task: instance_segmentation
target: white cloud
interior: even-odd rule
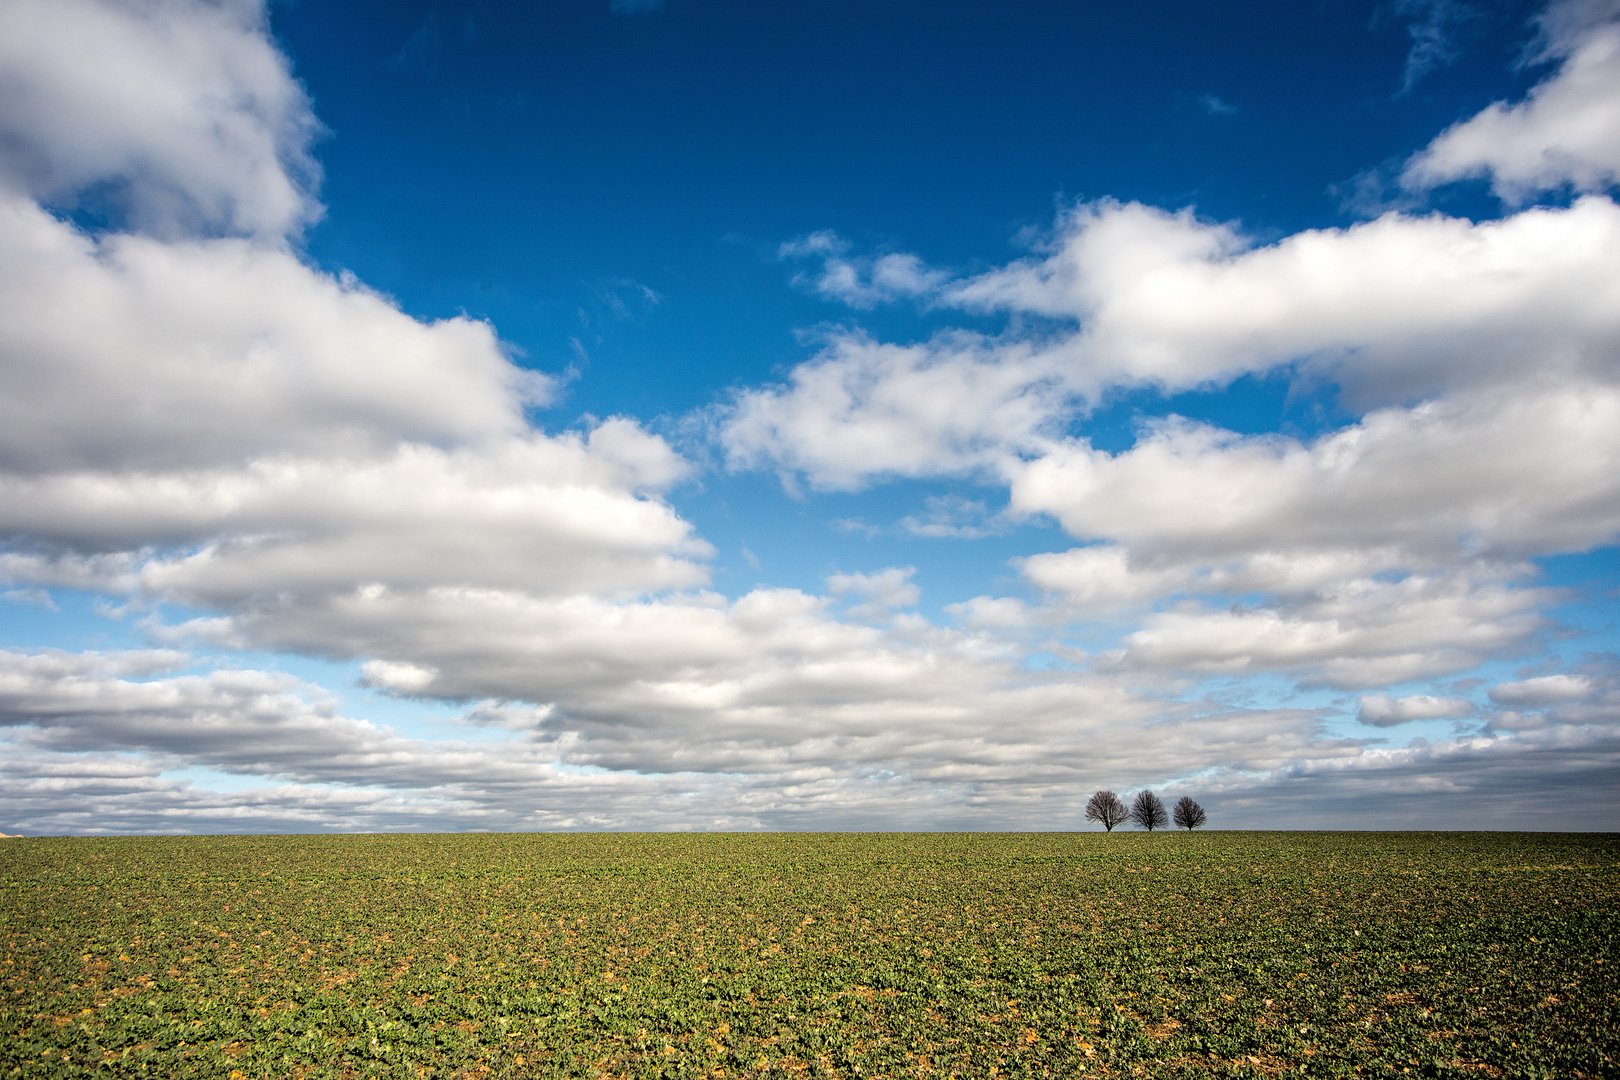
[[[1190,583],[1192,575],[1185,565],[1158,567],[1131,567],[1129,550],[1115,545],[1099,545],[1055,553],[1042,553],[1019,560],[1024,577],[1046,591],[1062,593],[1066,602],[1081,610],[1096,611],[1141,604],[1179,591]]]
[[[1571,186],[1578,191],[1603,191],[1620,182],[1620,18],[1620,9],[1612,3],[1566,3],[1555,4],[1543,19],[1544,35],[1539,59],[1558,59],[1560,68],[1517,103],[1496,102],[1476,115],[1451,127],[1407,163],[1401,181],[1410,189],[1424,189],[1467,178],[1488,177],[1496,194],[1511,202],[1524,202],[1540,192]]]
[[[1364,695],[1360,698],[1358,719],[1363,723],[1375,726],[1393,726],[1416,720],[1459,717],[1468,715],[1474,706],[1468,700],[1422,695],[1412,695],[1398,698],[1382,694]]]
[[[301,783],[415,792],[441,806],[418,808],[426,816],[464,823],[479,812],[508,828],[567,812],[601,825],[749,815],[756,824],[815,823],[868,813],[900,821],[1016,822],[1030,798],[1067,805],[1098,784],[1192,770],[1211,752],[1244,768],[1273,768],[1308,745],[1312,725],[1297,713],[1179,717],[1098,678],[1034,677],[978,652],[974,638],[946,634],[930,646],[896,647],[874,631],[826,621],[810,597],[763,592],[713,612],[705,638],[681,651],[695,624],[682,619],[683,640],[658,637],[664,676],[655,683],[615,677],[527,650],[508,653],[484,673],[562,690],[570,700],[556,709],[528,710],[519,724],[501,698],[476,705],[467,719],[514,733],[485,743],[408,738],[375,724],[342,716],[314,689],[272,672],[227,671],[136,681],[117,675],[105,658],[70,664],[0,650],[0,726],[10,730],[12,759],[117,752],[172,768],[198,766]],[[615,653],[650,675],[631,655],[650,641],[623,622],[624,609],[596,611],[632,637],[612,650],[554,642],[579,657]],[[0,799],[9,813],[26,796],[36,816],[79,805],[83,792],[59,792],[53,800],[37,788]],[[684,813],[662,796],[685,793]],[[577,631],[610,630],[591,626],[575,612]],[[495,659],[487,640],[475,643],[486,660]],[[78,767],[106,777],[105,764]]]
[[[835,596],[853,596],[865,598],[865,602],[850,609],[849,614],[854,617],[881,617],[892,608],[914,606],[920,598],[920,590],[910,579],[915,572],[915,567],[889,567],[873,574],[855,573],[837,573],[827,576],[828,591]]]
[[[147,676],[186,667],[191,659],[188,654],[176,650],[148,649],[144,650],[127,650],[105,653],[96,652],[74,653],[56,650],[27,653],[0,650],[0,667],[8,680],[24,679],[51,682],[91,676],[104,677]]]
[[[924,297],[936,292],[950,277],[946,272],[927,267],[917,256],[909,253],[890,253],[879,256],[848,258],[850,244],[830,231],[819,231],[780,246],[778,256],[785,259],[815,258],[822,262],[819,275],[795,275],[794,284],[809,286],[823,297],[860,309],[868,309],[897,300]]]
[[[285,594],[343,593],[358,587],[420,588],[443,585],[627,594],[701,584],[709,550],[656,494],[686,475],[688,463],[632,421],[611,417],[586,433],[545,436],[530,429],[524,409],[547,399],[553,380],[512,364],[490,326],[464,317],[425,324],[352,279],[315,271],[282,246],[237,238],[86,234],[28,199],[8,194],[0,202],[0,533],[28,540],[0,559],[7,580],[86,587],[228,609]],[[142,50],[158,39],[230,58],[259,49],[286,78],[257,6],[172,4],[92,7],[94,48],[124,34],[138,63],[158,62]],[[186,116],[239,107],[241,124],[260,123],[265,145],[286,150],[271,117],[250,98],[218,103],[219,86],[200,76],[163,91],[195,95]],[[10,56],[3,71],[25,96],[46,102],[59,87],[32,65]],[[21,5],[6,16],[49,21],[35,6]],[[176,150],[170,167],[184,171],[190,158]],[[74,92],[112,93],[94,80]],[[146,149],[160,157],[174,149],[162,140]],[[115,155],[107,169],[135,168]]]
[[[994,597],[981,595],[964,602],[948,605],[946,610],[964,625],[975,630],[1002,631],[1018,631],[1039,621],[1040,613],[1034,610],[1022,600],[1015,597]]]
[[[939,303],[1055,321],[1038,327],[1018,324],[998,337],[953,330],[910,345],[879,342],[857,331],[835,331],[817,356],[793,369],[783,384],[743,391],[719,418],[718,435],[733,468],[771,468],[804,475],[816,488],[848,490],[894,476],[999,475],[1021,459],[1040,455],[1091,405],[1119,388],[1152,387],[1170,392],[1219,386],[1246,374],[1279,370],[1340,385],[1345,404],[1361,410],[1510,384],[1549,385],[1569,378],[1613,382],[1620,341],[1620,205],[1590,196],[1565,209],[1532,209],[1492,223],[1394,214],[1350,228],[1306,231],[1269,245],[1252,248],[1233,228],[1134,204],[1095,202],[1066,213],[1045,253],[944,287]]]
[[[1360,689],[1437,677],[1467,670],[1489,658],[1524,650],[1531,635],[1547,625],[1536,609],[1547,598],[1537,590],[1473,583],[1465,578],[1412,576],[1396,582],[1367,579],[1337,583],[1299,601],[1260,607],[1218,610],[1192,605],[1152,614],[1123,641],[1122,664],[1153,669],[1229,675],[1268,671],[1295,672],[1305,683]]]
[[[23,199],[0,199],[0,357],[9,391],[0,397],[0,468],[24,472],[84,467],[166,468],[292,453],[347,455],[386,451],[401,439],[442,445],[511,436],[525,430],[522,406],[546,399],[551,380],[510,364],[489,325],[462,317],[424,325],[360,284],[313,271],[287,252],[232,240],[166,242],[116,234],[96,241]]]
[[[137,229],[165,235],[222,232],[277,239],[311,221],[320,211],[310,192],[317,172],[308,147],[318,128],[305,93],[268,35],[266,14],[260,0],[10,0],[0,8],[0,162],[8,182],[49,201],[71,203],[84,194],[108,190]]]
[[[1559,385],[1467,396],[1371,413],[1359,423],[1306,444],[1278,436],[1245,437],[1183,421],[1162,423],[1129,451],[1108,455],[1081,441],[1068,442],[1022,467],[1012,482],[1011,511],[1053,514],[1073,536],[1124,541],[1141,555],[1228,561],[1264,552],[1359,552],[1359,560],[1422,566],[1461,556],[1508,558],[1585,548],[1614,541],[1620,525],[1620,386],[1571,380]]]
[[[1008,532],[1011,526],[1002,514],[990,512],[983,502],[958,495],[942,495],[926,497],[924,514],[904,516],[898,523],[899,529],[912,536],[936,538],[979,539]]]
[[[1062,552],[1044,553],[1015,560],[1026,580],[1057,597],[1062,607],[1072,614],[1095,615],[1122,611],[1185,594],[1245,595],[1258,593],[1299,597],[1334,584],[1399,569],[1412,561],[1398,549],[1252,550],[1226,558],[1218,552],[1196,552],[1179,559],[1114,544],[1100,544]]]
[[[319,691],[272,672],[225,671],[133,681],[164,658],[0,653],[0,726],[10,729],[0,814],[27,831],[225,828],[853,827],[877,821],[896,826],[993,827],[1077,819],[1084,796],[1098,786],[1153,786],[1192,791],[1233,825],[1265,825],[1260,807],[1297,777],[1316,776],[1326,801],[1349,792],[1405,784],[1445,784],[1467,807],[1502,814],[1505,795],[1489,792],[1486,775],[1591,770],[1616,755],[1616,707],[1548,729],[1405,751],[1375,751],[1319,736],[1311,714],[1160,704],[1098,675],[1021,672],[978,637],[932,633],[907,647],[892,636],[828,620],[814,597],[775,591],[682,612],[618,605],[518,605],[505,622],[490,619],[502,598],[463,598],[459,614],[442,598],[432,624],[395,597],[372,597],[371,634],[393,617],[400,650],[454,658],[453,684],[434,691],[467,694],[474,683],[560,699],[555,708],[518,707],[508,693],[480,700],[465,719],[506,733],[481,742],[412,738],[338,713]],[[157,769],[196,767],[280,779],[282,786],[220,796],[158,779]],[[600,670],[610,656],[623,670]]]
[[[803,473],[816,489],[854,490],[881,476],[941,476],[994,472],[1012,453],[1042,444],[1042,433],[1061,413],[1065,395],[1057,366],[1030,344],[998,344],[970,334],[946,335],[920,346],[877,343],[863,334],[838,333],[815,359],[793,369],[787,385],[742,391],[722,417],[717,434],[733,469],[770,467]]]
[[[1411,43],[1403,73],[1402,93],[1409,93],[1429,71],[1452,64],[1459,54],[1459,47],[1456,39],[1459,28],[1480,15],[1478,10],[1457,0],[1397,0],[1394,6],[1398,15],[1419,16],[1407,24],[1407,30]]]
[[[1114,386],[1150,385],[1172,391],[1225,382],[1244,374],[1299,365],[1342,383],[1358,401],[1387,402],[1521,376],[1528,351],[1544,373],[1575,370],[1613,372],[1620,322],[1614,307],[1620,285],[1620,208],[1605,198],[1588,198],[1565,210],[1530,210],[1493,223],[1393,214],[1348,228],[1305,231],[1266,246],[1251,247],[1233,228],[1134,204],[1098,203],[1080,206],[1062,218],[1050,252],[955,284],[945,293],[951,302],[973,309],[1010,311],[1078,321],[1080,329],[1048,348],[1061,355],[1064,385],[1092,399]]]
[[[841,791],[889,775],[906,798],[932,798],[930,783],[1015,789],[1036,770],[1068,777],[1077,786],[1200,768],[1197,755],[1215,742],[1224,754],[1257,767],[1310,740],[1313,726],[1296,713],[1194,717],[1183,705],[1159,703],[1123,687],[1118,676],[1060,670],[1023,671],[1017,650],[992,636],[940,630],[912,617],[879,630],[830,617],[826,600],[790,590],[760,590],[730,602],[706,595],[617,603],[581,597],[545,600],[490,591],[438,590],[422,593],[364,590],[323,604],[268,604],[234,617],[232,630],[260,646],[376,660],[437,673],[428,691],[443,699],[542,703],[549,708],[540,733],[569,764],[648,773],[735,773],[757,784],[826,782]],[[391,666],[368,671],[386,676],[406,669]]]
[[[571,602],[611,621],[618,598],[703,584],[710,549],[659,496],[690,468],[664,441],[621,417],[594,424],[588,432],[547,436],[529,428],[524,409],[545,399],[551,381],[513,365],[489,326],[463,317],[426,325],[353,280],[312,270],[278,241],[311,210],[295,174],[313,124],[255,5],[162,3],[138,6],[66,5],[91,20],[87,59],[126,38],[130,65],[170,64],[147,84],[121,68],[133,88],[180,97],[77,172],[62,163],[100,138],[51,96],[113,94],[118,81],[69,84],[15,51],[0,52],[0,77],[66,126],[38,123],[40,146],[17,144],[57,171],[31,191],[62,197],[74,185],[126,179],[132,223],[151,232],[89,236],[12,190],[0,204],[0,534],[22,540],[0,557],[0,572],[15,582],[83,588],[201,608],[182,628],[146,623],[158,638],[340,652],[362,661],[367,682],[408,695],[473,684],[525,662],[525,630],[482,669],[448,642],[416,638],[421,658],[389,644],[404,628],[363,618],[417,603],[421,631],[461,603],[561,611]],[[210,767],[326,783],[390,783],[392,761],[465,760],[465,780],[498,778],[503,760],[411,744],[341,717],[275,677],[223,672],[136,684],[100,669],[52,678],[69,700],[108,699],[75,721],[47,720],[13,697],[10,718],[55,754],[111,748],[179,756]],[[213,78],[269,79],[253,64],[268,57],[274,78],[261,96]],[[194,145],[184,127],[194,119],[230,145]],[[199,76],[173,50],[214,50]],[[46,9],[19,4],[5,17],[51,23]],[[330,757],[333,772],[298,756],[306,746]],[[600,627],[599,650],[617,657],[611,631]],[[348,640],[326,634],[346,614]],[[199,153],[219,172],[191,168]],[[62,665],[55,655],[18,663]],[[527,634],[560,628],[531,621]],[[276,89],[283,114],[264,103]],[[329,742],[349,738],[351,756]]]
[[[1507,705],[1537,707],[1584,699],[1592,693],[1593,685],[1587,678],[1577,675],[1558,674],[1520,681],[1499,684],[1489,689],[1488,694],[1495,703]]]
[[[600,590],[610,594],[687,587],[704,582],[709,549],[665,503],[636,494],[641,480],[665,481],[680,473],[663,442],[639,432],[634,437],[656,445],[639,461],[626,433],[600,440],[571,437],[512,439],[481,450],[444,451],[407,443],[382,459],[263,460],[238,468],[157,472],[80,471],[42,476],[0,476],[0,527],[31,536],[59,554],[14,554],[0,569],[10,580],[142,592],[185,603],[227,607],[282,593],[343,592],[361,585],[414,588],[438,585],[523,588],[540,594]],[[122,557],[75,554],[112,549]]]
[[[1410,572],[1411,559],[1392,549],[1295,551],[1262,550],[1220,561],[1194,555],[1161,561],[1146,557],[1134,565],[1131,549],[1107,544],[1020,559],[1025,578],[1050,593],[1046,619],[1101,620],[1120,629],[1120,646],[1106,658],[1129,669],[1235,676],[1264,672],[1283,672],[1303,682],[1358,689],[1458,673],[1491,658],[1531,652],[1551,625],[1538,611],[1557,594],[1523,584],[1530,571],[1524,566],[1467,560],[1426,573]]]
[[[430,668],[407,663],[371,659],[362,665],[362,685],[387,691],[404,694],[414,694],[429,690],[438,673]]]
[[[281,819],[301,828],[353,827],[369,820],[416,827],[453,822],[462,827],[533,827],[604,824],[635,818],[635,803],[662,795],[666,814],[674,796],[702,788],[702,780],[579,775],[560,768],[557,745],[520,737],[475,743],[407,738],[379,725],[344,717],[316,689],[275,673],[238,670],[137,682],[117,677],[118,658],[98,657],[76,667],[57,658],[0,651],[0,725],[13,739],[5,770],[13,774],[0,803],[11,820],[65,820],[74,831],[139,828],[175,829],[234,822],[251,830]],[[299,785],[221,796],[163,782],[154,773],[179,766],[278,778]],[[98,804],[109,809],[99,821],[83,819]]]

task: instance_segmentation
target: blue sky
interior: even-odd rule
[[[946,5],[593,0],[360,4],[19,0],[0,16],[0,443],[0,831],[29,833],[398,829],[1076,828],[1093,790],[1194,795],[1218,826],[1612,828],[1620,821],[1620,683],[1613,618],[1620,593],[1620,12],[1610,3],[1073,4]]]

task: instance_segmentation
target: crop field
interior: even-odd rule
[[[1115,833],[1111,834],[417,835],[0,840],[0,1077],[1044,1076],[1620,1076],[1620,837],[1602,834]]]

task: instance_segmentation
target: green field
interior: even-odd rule
[[[408,835],[0,840],[0,926],[5,934],[0,1015],[0,1076],[1076,1076],[1620,1076],[1620,837],[1607,835],[1258,833],[1120,834]]]

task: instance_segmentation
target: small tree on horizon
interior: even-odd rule
[[[1206,820],[1206,814],[1199,804],[1189,796],[1183,796],[1175,805],[1173,813],[1173,819],[1176,826],[1185,828],[1190,831],[1205,824]]]
[[[1106,831],[1111,832],[1114,827],[1125,822],[1129,815],[1124,803],[1112,790],[1100,790],[1091,797],[1086,806],[1085,815],[1086,820],[1099,822],[1105,826]]]
[[[1130,820],[1137,825],[1150,831],[1169,825],[1169,817],[1161,800],[1152,791],[1144,791],[1135,796],[1130,813]]]

